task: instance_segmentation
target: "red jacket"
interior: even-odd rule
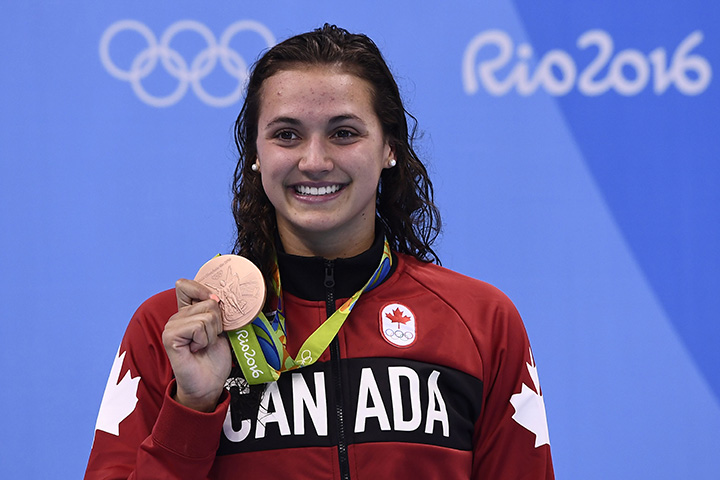
[[[507,297],[490,285],[398,253],[390,276],[378,287],[363,294],[333,343],[316,364],[281,375],[280,380],[266,387],[257,415],[233,425],[229,411],[230,395],[224,393],[214,413],[198,413],[172,401],[173,375],[161,339],[164,324],[178,310],[173,289],[152,297],[140,307],[129,324],[106,388],[85,479],[127,478],[144,479],[351,479],[553,479],[553,472],[544,405],[527,336],[518,313]],[[326,302],[299,298],[288,291],[284,293],[290,353],[295,354],[301,344],[326,318]]]

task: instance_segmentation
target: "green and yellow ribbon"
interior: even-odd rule
[[[286,348],[286,324],[282,296],[282,290],[277,263],[272,284],[278,303],[276,311],[267,315],[261,312],[252,322],[239,329],[227,332],[236,358],[249,384],[260,384],[276,381],[282,372],[296,369],[314,363],[327,348],[339,331],[361,295],[379,285],[389,274],[392,264],[392,256],[387,239],[385,239],[382,257],[377,268],[366,284],[351,297],[306,339],[295,358],[291,357]]]

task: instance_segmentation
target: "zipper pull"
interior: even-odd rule
[[[334,273],[334,264],[332,260],[325,260],[325,275],[324,286],[327,288],[332,288],[335,286]]]

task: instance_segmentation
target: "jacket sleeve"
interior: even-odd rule
[[[173,291],[168,291],[151,298],[140,307],[130,322],[112,367],[98,416],[94,440],[85,476],[86,480],[113,479],[205,479],[213,464],[229,402],[229,395],[225,391],[215,412],[201,413],[184,407],[172,399],[175,386],[170,365],[163,347],[161,337],[167,319],[177,311]]]
[[[516,309],[509,299],[501,295],[497,301],[485,306],[480,314],[488,320],[484,334],[477,332],[476,337],[483,361],[484,388],[481,414],[475,429],[473,467],[473,479],[478,480],[487,478],[549,480],[554,478],[544,400],[538,378],[537,369],[523,323]]]

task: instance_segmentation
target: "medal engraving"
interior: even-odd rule
[[[260,312],[265,301],[266,290],[262,275],[258,268],[250,261],[243,257],[235,255],[224,255],[213,258],[203,265],[196,275],[195,280],[211,289],[220,299],[219,305],[222,312],[224,331],[230,331],[235,330],[251,322]]]

